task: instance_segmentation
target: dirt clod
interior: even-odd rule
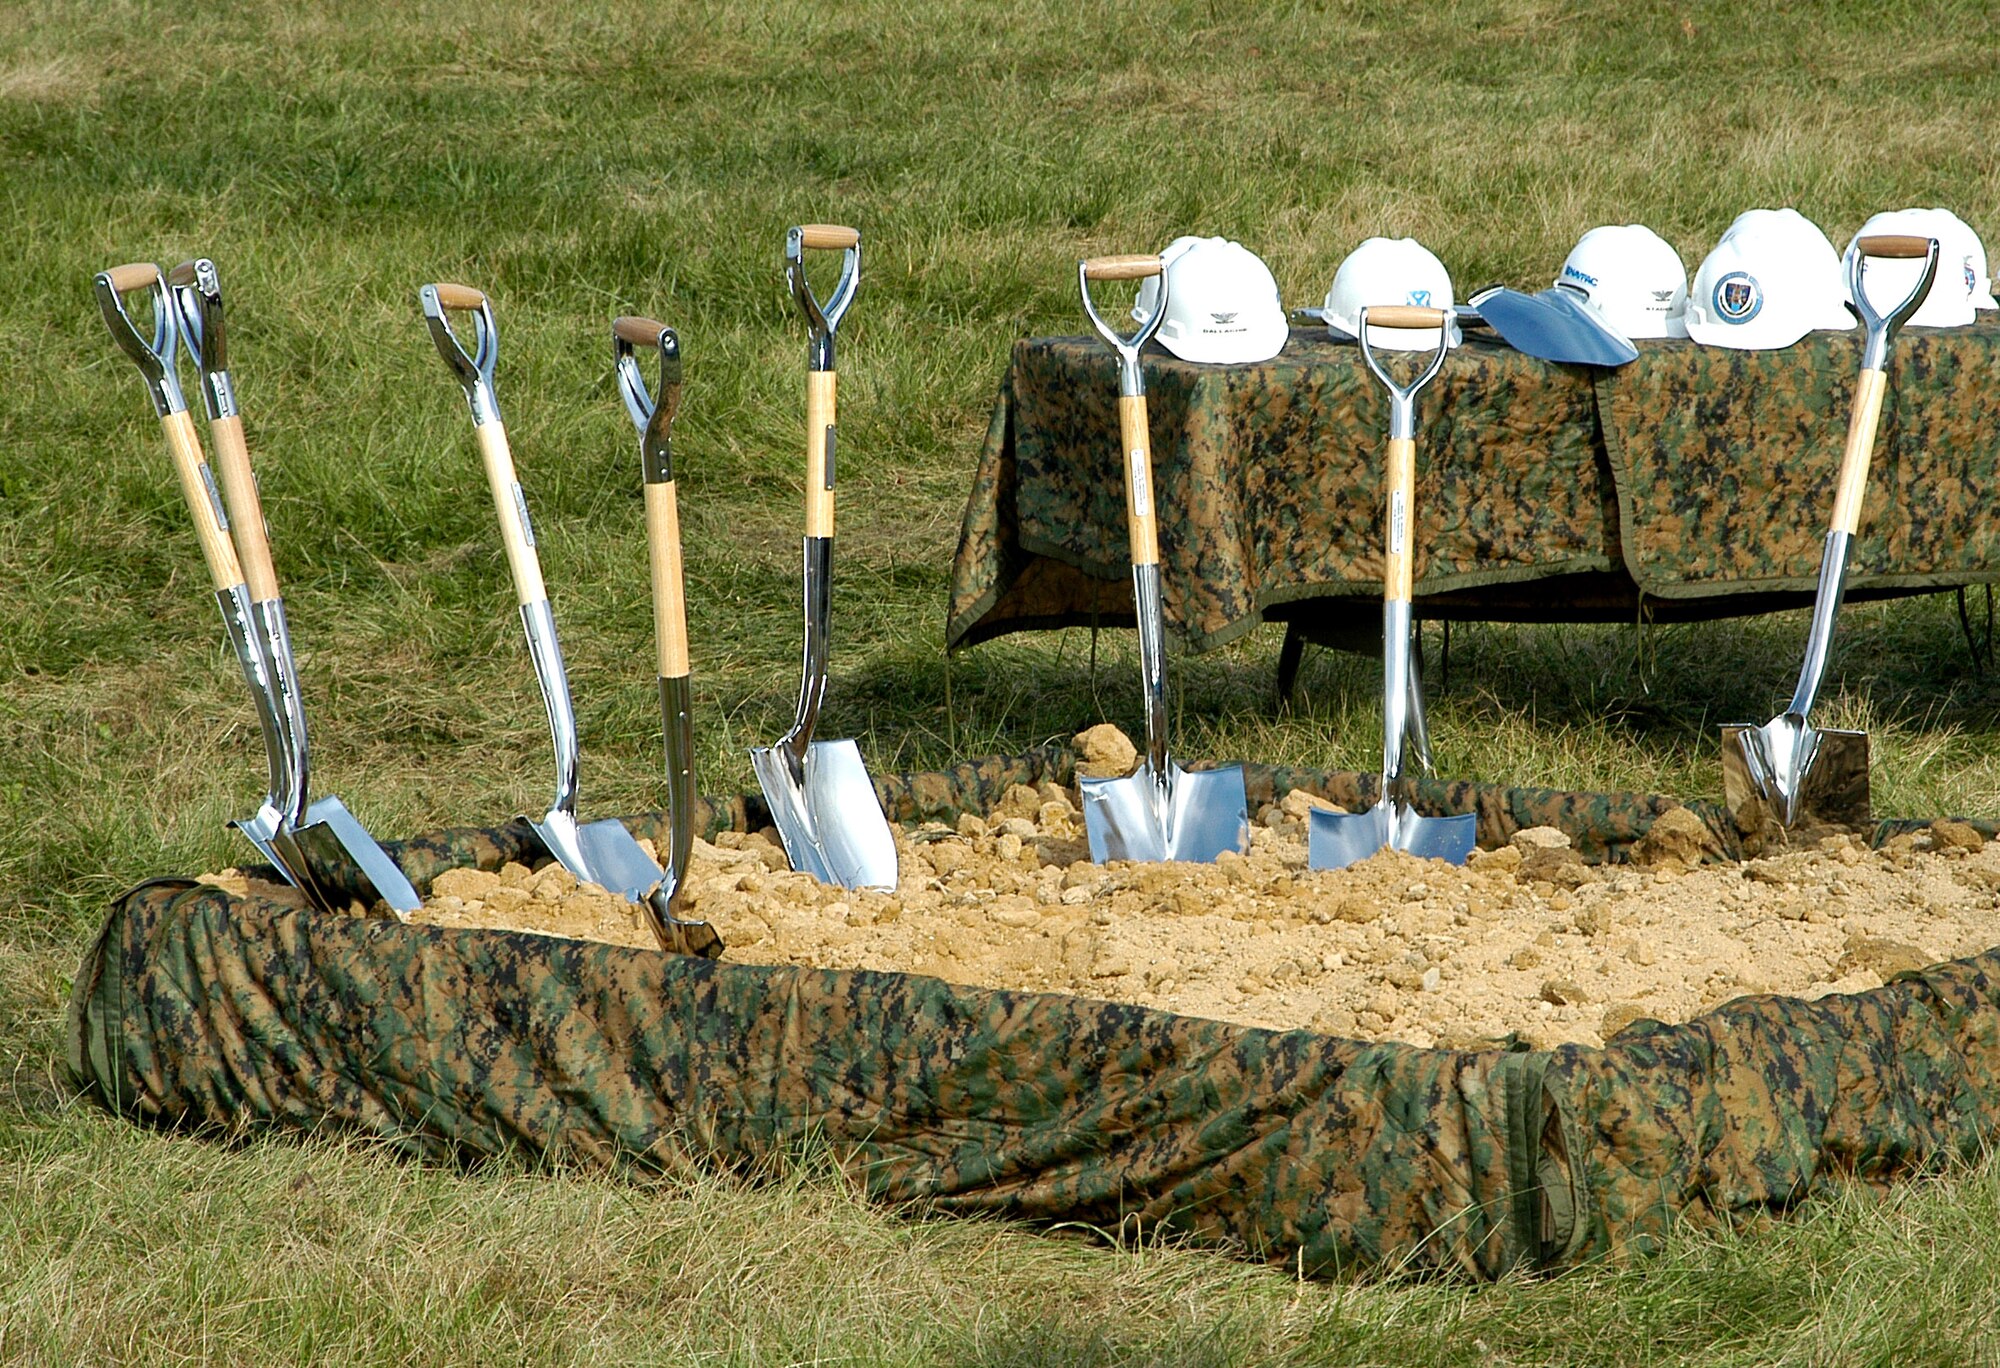
[[[1078,756],[1077,773],[1085,777],[1122,777],[1130,774],[1137,765],[1138,758],[1136,748],[1120,729],[1108,723],[1102,723],[1085,730],[1074,738],[1073,745]]]

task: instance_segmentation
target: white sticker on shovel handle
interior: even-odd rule
[[[1146,518],[1151,516],[1147,453],[1144,448],[1133,448],[1129,454],[1129,479],[1134,517]]]
[[[1396,490],[1391,493],[1388,538],[1388,549],[1391,554],[1405,554],[1407,538],[1407,520],[1406,497],[1402,490]]]

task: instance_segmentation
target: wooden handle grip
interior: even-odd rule
[[[234,547],[218,519],[207,482],[202,478],[205,464],[193,421],[183,409],[166,414],[162,422],[187,507],[193,520],[213,587],[218,591],[226,591],[243,583],[243,577]]]
[[[807,249],[845,249],[858,246],[860,239],[859,230],[844,226],[824,224],[806,224],[799,227],[801,246]]]
[[[1855,245],[1860,254],[1868,257],[1897,259],[1925,258],[1931,249],[1932,239],[1913,235],[1874,235],[1859,238]]]
[[[1857,529],[1865,494],[1874,443],[1885,392],[1886,374],[1883,370],[1865,369],[1858,374],[1850,423],[1838,478],[1832,521],[1833,530],[1853,534]]]
[[[1445,310],[1427,307],[1404,305],[1385,305],[1366,308],[1366,322],[1370,326],[1406,329],[1422,329],[1444,327],[1448,321]]]
[[[1384,564],[1385,599],[1407,603],[1412,598],[1414,554],[1415,443],[1413,439],[1391,438],[1387,450],[1387,486]]]
[[[1163,262],[1158,255],[1136,254],[1109,256],[1087,259],[1081,263],[1085,279],[1096,281],[1142,279],[1162,274]]]
[[[122,294],[151,286],[160,280],[160,272],[156,263],[140,262],[116,266],[103,272],[116,292]]]
[[[1159,561],[1156,504],[1151,460],[1149,425],[1144,396],[1119,396],[1119,421],[1125,481],[1129,539],[1132,563],[1136,566],[1156,565]]]
[[[620,316],[613,321],[613,332],[615,337],[636,347],[658,347],[661,335],[667,330],[665,325],[649,318],[637,316]]]
[[[241,416],[231,415],[211,421],[210,430],[216,451],[216,464],[231,525],[230,530],[252,601],[262,602],[280,597],[258,488],[250,461]]]
[[[179,263],[168,271],[165,282],[171,287],[184,287],[194,285],[196,278],[196,258]]]
[[[496,419],[475,427],[490,490],[493,498],[518,603],[523,606],[546,598],[546,591],[537,554],[529,539],[530,530],[523,521],[521,506],[516,500],[518,481],[503,423]]]
[[[438,281],[432,287],[441,307],[450,310],[476,310],[487,303],[487,295],[475,287]]]
[[[806,536],[820,538],[834,536],[834,493],[829,462],[835,440],[836,418],[836,373],[832,371],[809,371],[807,377],[806,497]]]
[[[681,678],[690,673],[685,604],[685,587],[675,482],[667,481],[645,485],[644,492],[656,635],[658,676],[662,678]]]

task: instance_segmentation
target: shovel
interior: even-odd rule
[[[233,537],[245,577],[250,605],[250,621],[263,667],[260,709],[275,718],[285,749],[289,782],[277,805],[282,827],[305,857],[318,859],[324,867],[357,869],[364,886],[356,890],[367,901],[380,898],[402,918],[422,905],[408,878],[338,797],[331,794],[311,802],[309,746],[294,654],[269,546],[267,528],[228,368],[219,277],[212,260],[201,258],[178,265],[167,277],[180,322],[180,336],[202,378],[202,388]]]
[[[1415,396],[1441,369],[1448,347],[1450,311],[1410,306],[1382,306],[1362,310],[1360,332],[1364,360],[1391,395],[1384,566],[1383,691],[1383,759],[1377,801],[1364,813],[1343,814],[1317,809],[1310,814],[1308,862],[1312,869],[1341,869],[1388,847],[1464,865],[1476,841],[1476,816],[1423,817],[1410,805],[1403,765],[1404,742],[1411,729],[1414,667],[1411,656],[1415,469]],[[1398,386],[1377,361],[1367,339],[1369,326],[1440,330],[1440,344],[1425,370],[1408,386]]]
[[[465,390],[496,511],[532,662],[545,704],[556,760],[556,787],[553,805],[541,819],[528,821],[551,855],[579,880],[595,883],[636,903],[647,903],[664,873],[618,820],[610,818],[580,825],[575,816],[579,756],[572,700],[523,493],[518,481],[493,387],[498,334],[485,293],[468,286],[439,283],[423,286],[419,298],[435,344]],[[461,346],[446,316],[452,310],[472,313],[476,347],[471,355]]]
[[[803,667],[793,726],[775,744],[750,751],[753,768],[792,866],[825,883],[852,888],[893,889],[898,877],[897,853],[884,813],[854,740],[814,740],[814,733],[827,682],[830,625],[830,580],[834,525],[836,381],[834,335],[859,283],[860,237],[852,227],[805,225],[789,229],[785,253],[788,284],[810,327],[806,446],[805,535],[803,541]],[[805,251],[842,249],[843,267],[829,302],[822,308],[811,289],[804,266]]]
[[[612,324],[619,391],[639,433],[656,634],[657,672],[663,722],[669,801],[669,854],[663,878],[647,897],[664,948],[713,956],[721,951],[720,939],[706,923],[685,921],[678,916],[678,899],[688,870],[693,838],[694,783],[690,672],[679,522],[671,447],[671,427],[681,400],[681,356],[676,332],[650,319],[621,317]],[[649,393],[635,357],[637,347],[657,349],[661,366],[657,398]]]
[[[1168,749],[1164,626],[1155,502],[1140,350],[1157,329],[1165,314],[1169,286],[1159,256],[1137,255],[1080,260],[1077,276],[1085,312],[1119,357],[1119,414],[1146,730],[1146,752],[1138,771],[1123,778],[1080,778],[1079,786],[1091,858],[1100,864],[1110,860],[1213,862],[1221,852],[1247,850],[1249,839],[1247,799],[1242,765],[1234,764],[1196,772],[1184,771],[1171,757]],[[1117,333],[1095,309],[1089,282],[1145,279],[1160,276],[1160,292],[1154,311],[1129,339]]]
[[[267,791],[255,814],[231,823],[288,882],[304,891],[317,906],[330,906],[285,821],[285,807],[294,787],[284,726],[257,642],[249,593],[224,512],[172,364],[179,328],[167,281],[154,263],[134,263],[98,273],[93,280],[98,303],[114,339],[140,368],[161,421],[189,512],[193,519],[225,629],[257,711],[268,768]],[[153,337],[148,344],[125,309],[123,296],[142,289],[152,293]]]
[[[1865,339],[1803,662],[1790,705],[1762,727],[1743,724],[1723,728],[1725,801],[1750,830],[1762,826],[1755,808],[1767,807],[1782,827],[1791,827],[1808,812],[1818,821],[1857,828],[1869,822],[1867,733],[1816,729],[1807,720],[1825,672],[1835,619],[1842,603],[1847,555],[1859,520],[1885,388],[1889,350],[1896,332],[1919,306],[1935,276],[1939,247],[1937,240],[1919,236],[1881,235],[1861,237],[1849,249],[1845,263],[1852,306],[1864,325]],[[1926,260],[1916,287],[1887,316],[1876,312],[1863,287],[1867,258]]]

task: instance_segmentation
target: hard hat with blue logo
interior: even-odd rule
[[[1752,210],[1740,215],[1702,263],[1689,290],[1686,319],[1689,337],[1702,344],[1749,350],[1777,349],[1792,345],[1813,330],[1852,330],[1856,319],[1848,309],[1841,263],[1821,229],[1794,210]]]
[[[1413,239],[1370,238],[1360,244],[1339,266],[1321,312],[1331,332],[1350,340],[1357,335],[1359,313],[1363,307],[1405,305],[1450,310],[1455,304],[1451,279],[1440,259]],[[1368,345],[1378,350],[1433,351],[1439,346],[1439,329],[1369,327]],[[1457,346],[1462,339],[1455,319],[1447,325],[1450,346]]]
[[[1568,255],[1553,285],[1573,291],[1615,332],[1629,339],[1686,337],[1687,276],[1685,266],[1675,249],[1650,228],[1638,224],[1598,226],[1585,233]]]
[[[1913,208],[1873,215],[1855,236],[1906,235],[1937,238],[1941,248],[1933,284],[1905,326],[1934,327],[1964,326],[1974,322],[1976,308],[1995,308],[1988,286],[1984,248],[1970,227],[1948,210]],[[1872,300],[1896,301],[1907,295],[1921,277],[1924,260],[1876,258],[1870,261],[1867,291]]]

